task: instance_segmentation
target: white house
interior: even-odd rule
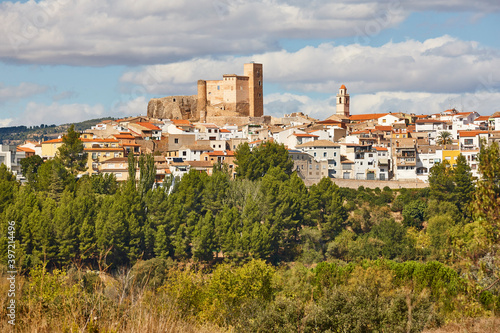
[[[328,167],[328,177],[333,178],[337,178],[341,177],[341,171],[340,144],[336,143],[326,140],[315,140],[296,146],[296,149],[307,153],[313,157],[317,161],[327,161]]]

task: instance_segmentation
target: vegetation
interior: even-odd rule
[[[500,307],[499,231],[500,211],[500,151],[497,145],[483,146],[479,160],[482,180],[475,182],[461,156],[455,168],[438,163],[431,169],[430,187],[422,190],[358,189],[339,188],[326,178],[308,189],[289,166],[286,150],[271,143],[251,151],[243,145],[237,153],[239,177],[233,181],[223,166],[215,166],[212,176],[192,171],[175,183],[174,188],[153,186],[154,165],[151,155],[129,160],[131,174],[139,163],[140,180],[118,185],[113,177],[98,176],[75,178],[71,171],[74,166],[57,158],[38,166],[31,180],[22,187],[4,167],[0,167],[0,232],[6,236],[8,221],[16,221],[16,253],[19,272],[18,329],[42,332],[60,331],[109,332],[163,331],[312,332],[334,331],[351,332],[419,332],[476,319],[496,321]],[[4,241],[0,245],[1,262],[6,263],[7,247]],[[0,315],[5,315],[7,298],[2,296]],[[3,278],[0,287],[6,296],[7,280]]]

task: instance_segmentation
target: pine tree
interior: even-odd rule
[[[84,146],[80,138],[80,134],[74,130],[74,125],[72,124],[68,130],[66,135],[63,136],[63,144],[58,150],[58,156],[64,166],[70,169],[71,173],[75,175],[80,171],[84,171],[86,169],[87,159],[87,155],[84,150]]]
[[[193,257],[198,260],[203,261],[208,261],[213,259],[214,250],[216,250],[215,237],[215,229],[214,218],[212,212],[208,211],[204,217],[199,219],[199,221],[196,227],[195,234],[193,240]]]
[[[65,191],[62,196],[58,206],[55,211],[53,220],[56,238],[58,245],[58,259],[64,264],[70,263],[71,259],[77,257],[79,246],[78,241],[79,229],[79,225],[75,223],[74,214],[75,210],[73,194],[69,191]]]
[[[165,259],[169,256],[170,252],[170,239],[167,233],[166,226],[164,225],[160,225],[157,230],[156,233],[154,246],[154,250],[155,256],[160,258]]]

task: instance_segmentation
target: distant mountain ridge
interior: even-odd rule
[[[17,145],[21,144],[26,140],[39,141],[43,141],[55,138],[66,133],[71,124],[53,125],[42,124],[37,126],[28,126],[20,125],[22,126],[0,127],[0,144],[11,145]],[[75,123],[75,130],[82,131],[91,127],[105,120],[111,120],[116,118],[108,117],[99,118]]]

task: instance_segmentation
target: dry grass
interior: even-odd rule
[[[486,318],[470,319],[460,323],[451,323],[444,326],[440,328],[429,330],[424,331],[423,333],[496,333],[500,332],[500,318],[496,317],[491,318]]]
[[[29,284],[26,278],[17,276],[16,323],[15,328],[5,320],[6,315],[8,284],[5,275],[0,277],[0,332],[16,332],[39,333],[68,332],[144,333],[154,332],[183,333],[219,333],[232,331],[207,323],[201,324],[190,319],[182,313],[167,298],[152,292],[136,289],[132,286],[127,287],[122,284],[126,279],[118,279],[111,281],[105,286],[101,286],[92,293],[84,292],[72,283],[64,283],[63,288],[58,291],[58,296],[47,301],[38,293],[34,295],[29,295]]]

